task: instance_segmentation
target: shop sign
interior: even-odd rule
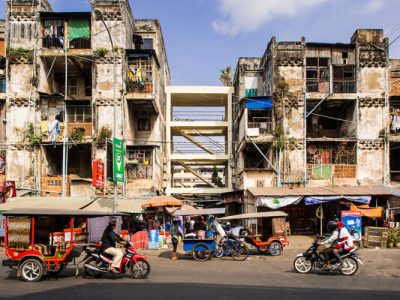
[[[92,165],[92,186],[102,189],[104,188],[104,164],[101,159],[94,159]]]
[[[124,182],[124,144],[123,140],[115,138],[113,138],[113,180],[117,182]]]
[[[149,233],[149,238],[148,249],[159,249],[159,230],[150,230]]]
[[[346,228],[352,236],[355,241],[361,241],[362,229],[362,220],[361,211],[342,211],[341,214],[341,220],[345,225]]]

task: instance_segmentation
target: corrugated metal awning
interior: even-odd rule
[[[380,187],[327,187],[293,188],[280,188],[272,187],[270,188],[251,188],[247,190],[255,197],[264,196],[270,196],[272,197],[277,196],[281,197],[286,196],[371,196],[392,195],[396,195],[400,194],[400,188]]]
[[[13,216],[79,216],[94,217],[103,216],[120,215],[120,213],[116,213],[100,211],[96,211],[83,209],[61,209],[63,208],[55,209],[42,209],[34,208],[36,209],[26,208],[19,208],[17,209],[11,209],[3,213],[3,215],[8,216],[8,215]]]
[[[218,219],[223,220],[230,220],[245,219],[264,218],[281,217],[285,217],[288,215],[284,212],[280,211],[274,211],[272,212],[267,212],[249,213],[236,215],[220,218]]]
[[[87,206],[91,203],[97,199],[93,197],[30,197],[16,197],[8,199],[10,201],[0,205],[0,212],[8,211],[12,209],[39,209],[43,210],[50,209],[60,209],[60,208],[72,210],[78,210],[83,208]]]

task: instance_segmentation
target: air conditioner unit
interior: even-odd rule
[[[257,188],[261,188],[265,186],[265,180],[263,179],[257,179],[256,182],[256,186]]]

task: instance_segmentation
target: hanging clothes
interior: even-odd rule
[[[55,121],[49,122],[48,131],[49,132],[48,141],[52,142],[54,145],[56,142],[56,140],[60,133],[60,124],[58,120],[53,120]]]
[[[131,81],[135,81],[136,79],[136,71],[134,67],[129,67],[129,69],[128,76]]]

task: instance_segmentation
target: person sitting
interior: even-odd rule
[[[204,217],[201,217],[198,223],[196,224],[195,229],[197,233],[198,239],[205,239],[205,233],[207,229],[207,225],[206,225]]]
[[[327,269],[331,270],[331,265],[330,260],[333,253],[333,249],[336,247],[338,238],[339,236],[339,232],[337,226],[337,222],[335,221],[331,221],[327,224],[327,228],[328,232],[331,232],[331,235],[327,238],[325,239],[321,242],[319,242],[319,245],[325,246],[325,250],[322,250],[322,255],[323,253],[326,263]]]
[[[114,273],[119,273],[122,258],[124,254],[122,249],[116,248],[116,243],[125,241],[117,234],[113,231],[116,227],[116,218],[110,217],[109,224],[104,231],[102,237],[101,242],[101,246],[100,250],[105,253],[113,256],[113,261],[110,267],[110,271]]]
[[[339,233],[338,242],[333,252],[339,263],[338,269],[339,268],[343,267],[343,262],[341,258],[341,255],[345,252],[349,251],[353,249],[353,239],[351,235],[347,229],[342,221],[338,221],[337,225]]]

